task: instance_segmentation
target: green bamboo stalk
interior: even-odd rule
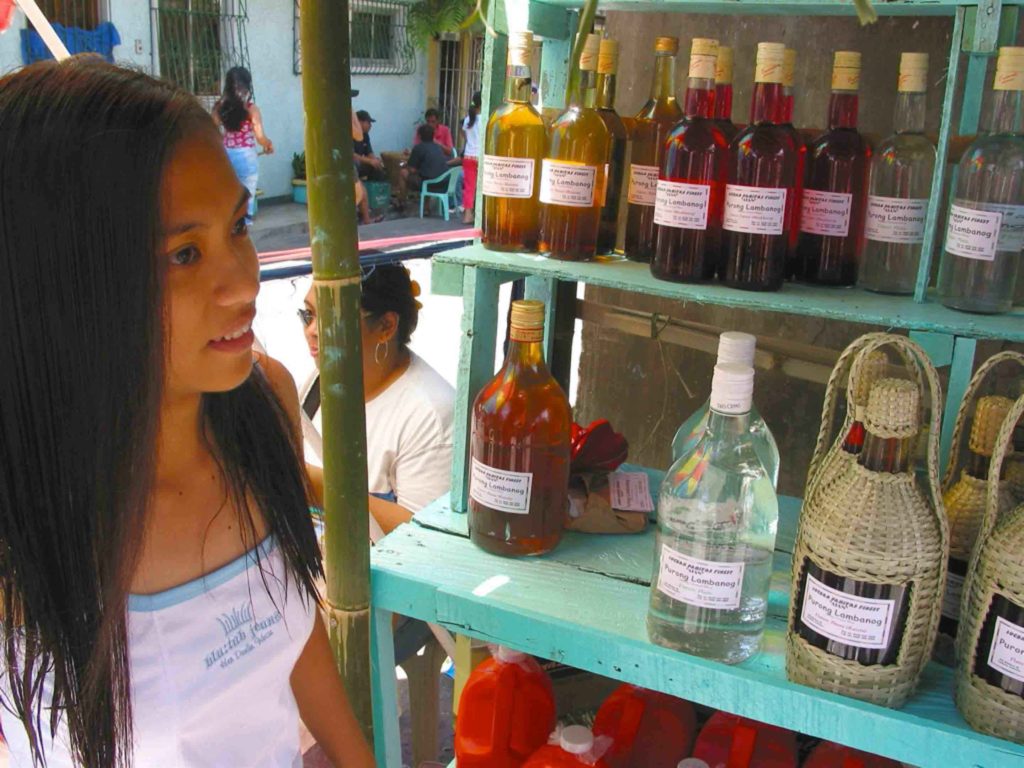
[[[369,557],[368,496],[359,301],[361,292],[352,154],[348,0],[304,0],[301,11],[302,77],[306,122],[306,148],[309,214],[314,280],[318,304],[325,488],[325,561],[330,640],[355,714],[368,738],[373,741],[369,651]]]
[[[586,0],[579,13],[577,32],[572,48],[565,98],[566,107],[573,103],[574,96],[579,88],[580,76],[579,61],[584,49],[587,34],[592,33],[598,4],[597,0]]]

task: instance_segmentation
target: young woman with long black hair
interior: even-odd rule
[[[471,225],[474,221],[474,213],[478,167],[480,152],[480,129],[481,93],[478,91],[473,94],[468,111],[462,122],[462,130],[464,138],[464,144],[462,161],[463,171],[463,223]]]
[[[250,351],[259,266],[244,223],[249,193],[235,178],[214,124],[192,97],[150,77],[88,59],[35,64],[0,80],[0,358],[0,640],[0,716],[15,766],[300,766],[298,727],[300,716],[336,766],[367,768],[374,764],[347,701],[319,614],[315,582],[323,573],[308,509],[310,494],[295,434]]]

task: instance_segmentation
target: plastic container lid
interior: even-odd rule
[[[504,646],[498,645],[494,653],[494,657],[498,660],[504,663],[516,663],[525,658],[527,654]]]
[[[754,379],[754,369],[748,365],[741,365],[734,363],[718,363],[714,369],[710,405],[712,410],[724,414],[735,415],[748,413],[751,409]]]
[[[690,757],[683,760],[678,764],[677,768],[710,768],[709,764],[703,760],[699,758]]]
[[[594,737],[590,729],[583,726],[575,725],[566,727],[561,731],[560,738],[560,745],[563,750],[569,754],[580,755],[586,754],[591,751],[594,745]]]
[[[756,337],[750,334],[736,331],[729,331],[720,334],[717,355],[717,364],[734,363],[746,366],[752,366],[754,361],[756,345]]]

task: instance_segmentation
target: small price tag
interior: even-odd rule
[[[624,511],[649,512],[654,510],[653,500],[650,493],[648,476],[642,472],[614,472],[609,475],[610,500],[612,508]]]

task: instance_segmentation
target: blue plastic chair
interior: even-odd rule
[[[448,171],[433,179],[422,181],[420,193],[420,218],[424,218],[424,204],[427,197],[433,197],[439,200],[445,221],[449,220],[451,208],[457,207],[456,197],[457,187],[462,177],[462,170],[460,166],[451,167]],[[431,191],[443,184],[445,184],[443,191]]]

